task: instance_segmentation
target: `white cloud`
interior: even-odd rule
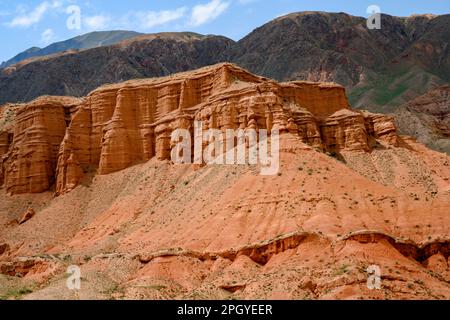
[[[231,2],[222,2],[222,0],[213,0],[206,4],[200,4],[193,7],[191,16],[190,25],[195,26],[199,26],[215,19],[223,13],[229,6]]]
[[[58,9],[62,7],[63,5],[63,0],[53,0],[51,4],[51,8],[54,9]]]
[[[97,15],[93,16],[89,16],[84,18],[83,20],[84,26],[91,30],[102,30],[107,29],[110,25],[111,18],[109,16],[103,15]]]
[[[110,28],[122,28],[135,29],[144,31],[162,25],[182,19],[186,20],[178,26],[184,25],[188,27],[196,27],[212,21],[224,13],[231,4],[231,0],[208,0],[209,2],[195,5],[191,8],[185,6],[169,10],[153,11],[134,11],[118,16],[114,16],[106,14],[97,14],[83,17],[82,22],[85,30],[104,30]],[[15,14],[6,25],[10,27],[18,27],[27,28],[39,23],[45,19],[46,15],[53,10],[56,12],[63,9],[65,3],[72,3],[72,0],[46,0],[41,2],[35,8],[29,8],[25,6],[18,6]],[[238,0],[245,3],[259,0]]]
[[[6,24],[10,27],[29,27],[35,24],[40,22],[48,10],[60,8],[62,3],[56,0],[51,2],[47,1],[41,3],[30,12],[21,12],[18,16],[14,17],[12,21]],[[22,9],[18,11],[23,11]]]
[[[260,1],[258,0],[239,0],[239,3],[245,5],[256,2]]]
[[[138,19],[139,23],[139,27],[143,29],[149,29],[156,26],[161,25],[177,20],[181,18],[185,15],[187,11],[187,7],[182,7],[172,10],[140,12],[134,13]]]
[[[54,32],[51,28],[47,29],[41,34],[41,40],[45,45],[49,44],[53,41],[54,37]]]
[[[11,27],[28,27],[41,21],[42,18],[45,13],[48,9],[48,3],[46,2],[42,2],[44,3],[39,4],[34,10],[26,14],[15,17],[8,25]]]

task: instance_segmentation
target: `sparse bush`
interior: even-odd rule
[[[30,288],[24,287],[23,288],[13,289],[9,291],[5,294],[4,295],[0,295],[0,300],[4,300],[13,299],[18,300],[22,299],[22,296],[34,292]]]

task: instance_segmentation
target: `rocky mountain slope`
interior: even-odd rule
[[[233,51],[231,60],[257,74],[280,80],[302,79],[316,81],[334,81],[345,86],[349,92],[350,102],[356,107],[372,108],[378,111],[392,111],[392,107],[398,106],[416,96],[424,93],[434,84],[448,83],[450,79],[450,54],[448,48],[450,37],[450,15],[437,16],[423,15],[404,18],[382,15],[382,28],[378,30],[367,30],[366,19],[341,13],[304,12],[291,14],[276,19],[257,29],[238,42]]]
[[[0,194],[0,298],[124,299],[212,299],[252,298],[257,299],[449,299],[450,157],[430,150],[410,138],[397,135],[394,119],[384,115],[352,110],[341,85],[297,81],[280,83],[254,75],[232,64],[217,65],[162,78],[136,80],[100,87],[82,98],[60,97],[42,97],[26,104],[9,104],[0,112],[0,152],[3,182]],[[257,165],[208,165],[174,164],[169,161],[172,147],[170,135],[177,128],[191,129],[194,120],[202,120],[206,129],[278,129],[280,133],[280,172],[272,176],[261,176]],[[66,288],[66,267],[74,264],[81,267],[82,289],[74,292]],[[371,291],[367,286],[367,268],[374,265],[381,269],[382,288]]]
[[[168,75],[177,72],[193,69],[221,61],[223,53],[233,42],[223,37],[205,36],[189,33],[165,33],[139,37],[117,45],[102,47],[76,52],[69,52],[41,58],[37,61],[27,62],[4,69],[0,78],[0,103],[9,102],[28,101],[42,95],[82,96],[101,85],[108,83],[114,83],[130,79],[148,77]]]
[[[0,102],[25,102],[44,94],[83,96],[93,89],[85,74],[90,75],[97,66],[96,62],[115,60],[125,69],[130,69],[135,72],[123,73],[121,69],[111,69],[109,78],[97,82],[95,86],[107,82],[118,82],[136,77],[167,75],[152,69],[147,62],[151,61],[167,68],[166,73],[183,71],[222,61],[234,62],[254,73],[281,81],[292,80],[333,81],[344,85],[349,92],[351,103],[357,107],[366,107],[386,111],[426,92],[432,85],[448,83],[450,79],[450,59],[448,47],[450,40],[450,15],[435,16],[424,15],[401,18],[382,15],[382,30],[367,30],[365,19],[341,13],[302,12],[287,15],[276,19],[255,30],[238,42],[215,36],[205,37],[211,42],[206,49],[201,47],[190,51],[179,51],[186,56],[186,65],[180,66],[179,57],[164,49],[172,46],[176,53],[182,46],[205,38],[199,35],[188,33],[159,35],[156,41],[149,42],[147,37],[140,38],[143,43],[136,41],[127,41],[128,48],[114,46],[107,49],[99,48],[62,57],[56,56],[46,63],[40,61],[7,70],[0,79]],[[54,74],[58,82],[67,84],[65,90],[55,86],[40,74],[39,70],[49,68],[63,71],[61,75]],[[190,63],[198,57],[207,54],[205,50],[215,54],[217,61],[202,59],[196,63]],[[25,96],[14,95],[14,88],[22,86],[30,88]],[[64,70],[76,64],[84,69],[72,74],[65,74]],[[32,85],[39,80],[45,84],[39,91]],[[128,54],[129,60],[123,59],[120,48]],[[144,46],[151,46],[153,50],[138,50]],[[79,86],[80,81],[85,85],[75,91],[71,88]],[[183,39],[178,44],[174,39]]]
[[[411,101],[397,110],[396,109],[395,116],[403,134],[417,137],[419,141],[434,149],[450,154],[450,85],[430,89],[427,93]]]
[[[7,61],[0,64],[0,68],[5,68],[31,58],[55,54],[69,50],[77,50],[94,48],[104,46],[112,45],[127,39],[141,35],[141,33],[130,31],[100,31],[88,33],[71,39],[54,43],[44,48],[33,47],[24,51]]]

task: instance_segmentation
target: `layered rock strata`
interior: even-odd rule
[[[11,194],[41,192],[47,190],[55,183],[57,194],[71,190],[78,185],[89,168],[96,166],[98,174],[108,174],[155,157],[161,160],[171,159],[171,135],[174,129],[182,128],[190,130],[193,136],[194,120],[203,121],[204,129],[269,129],[278,128],[281,132],[294,134],[302,141],[320,150],[338,152],[342,150],[367,151],[371,149],[370,139],[376,139],[395,146],[397,137],[394,121],[389,117],[350,110],[343,86],[327,83],[298,82],[278,83],[269,79],[255,76],[234,65],[226,63],[163,78],[136,80],[101,87],[82,99],[53,97],[43,97],[20,107],[15,119],[13,137],[0,130],[0,153],[3,157],[4,185]]]
[[[19,107],[16,113],[12,133],[2,131],[0,135],[2,142],[2,155],[1,165],[6,187],[11,194],[30,193],[38,193],[48,190],[56,180],[55,172],[59,152],[59,148],[66,131],[66,126],[70,121],[70,111],[79,103],[78,99],[63,97],[42,97],[29,104]]]

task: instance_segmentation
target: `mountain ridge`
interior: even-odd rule
[[[126,39],[137,36],[142,35],[142,33],[133,31],[119,30],[112,30],[108,31],[96,31],[80,35],[66,40],[55,42],[43,48],[35,47],[30,48],[18,54],[12,58],[4,62],[0,65],[0,69],[5,68],[28,59],[35,57],[40,57],[58,53],[68,50],[88,49],[107,45],[111,45]]]
[[[324,81],[329,80],[343,84],[349,91],[350,100],[357,107],[363,106],[366,102],[379,108],[390,108],[404,104],[403,95],[407,96],[416,90],[413,80],[419,76],[425,79],[426,90],[433,84],[441,85],[450,80],[448,69],[448,54],[434,59],[445,64],[443,69],[422,58],[414,60],[410,57],[423,50],[428,44],[414,42],[425,36],[432,36],[436,28],[441,30],[449,23],[450,15],[415,15],[400,18],[382,14],[385,30],[365,30],[365,19],[344,13],[312,12],[291,13],[277,18],[257,28],[237,42],[230,39],[230,48],[221,54],[222,60],[239,64],[252,72],[278,80],[309,80]],[[392,75],[399,80],[399,84],[394,83],[392,88],[385,90]],[[279,43],[270,43],[270,47],[264,47],[265,42],[270,41],[271,36],[280,39]],[[321,35],[321,39],[308,38],[308,32]],[[293,55],[294,51],[297,55],[302,54],[303,62]],[[386,47],[385,41],[392,41],[392,48]],[[411,87],[408,92],[404,92],[404,83]],[[363,52],[355,53],[351,51],[356,47]],[[449,37],[448,32],[442,33],[444,40]],[[392,97],[381,91],[393,91]],[[12,100],[6,101],[4,97],[1,102],[21,102]],[[419,95],[427,91],[419,88]],[[152,33],[141,37],[152,37]],[[280,46],[288,46],[284,51]],[[372,85],[374,80],[380,84]],[[333,72],[333,66],[339,66]],[[276,32],[277,27],[282,35]],[[289,41],[283,40],[289,36]],[[121,43],[131,43],[125,40]],[[68,91],[67,95],[74,95]],[[262,58],[268,55],[268,59]],[[321,57],[325,60],[317,59]]]

